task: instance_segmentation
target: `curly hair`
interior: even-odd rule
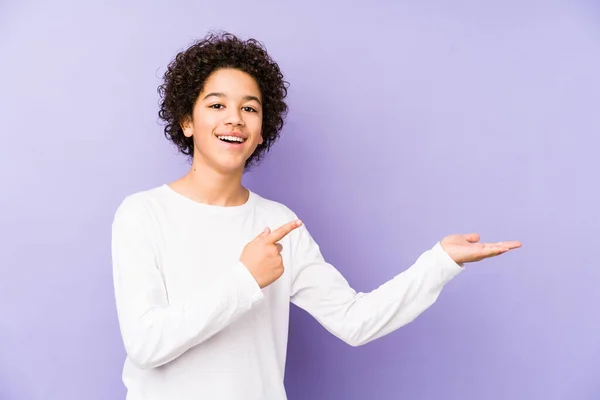
[[[158,116],[165,122],[164,133],[166,138],[176,145],[180,152],[192,158],[194,151],[193,139],[185,136],[180,125],[183,118],[192,115],[194,106],[206,80],[214,71],[225,68],[234,68],[247,73],[255,79],[261,92],[263,107],[262,133],[263,141],[245,163],[246,168],[258,164],[278,138],[283,127],[288,108],[284,101],[289,83],[285,81],[278,65],[271,58],[262,44],[254,39],[243,40],[228,32],[210,33],[202,39],[197,41],[186,50],[177,54],[175,58],[168,66],[163,78],[163,83],[157,88],[161,99]]]

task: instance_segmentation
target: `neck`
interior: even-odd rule
[[[192,164],[190,171],[184,176],[170,185],[172,189],[189,198],[200,203],[218,206],[236,206],[244,204],[247,200],[249,195],[248,190],[242,186],[243,169],[234,173],[218,171],[199,161],[195,158]]]

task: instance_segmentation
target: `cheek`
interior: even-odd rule
[[[262,128],[263,122],[262,118],[259,117],[252,121],[250,126],[252,130],[253,134],[259,137],[259,142],[262,143]]]
[[[219,120],[217,116],[213,114],[201,114],[195,119],[194,124],[194,133],[203,136],[207,134],[211,134],[218,125],[219,124]]]

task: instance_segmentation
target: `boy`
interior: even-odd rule
[[[162,100],[159,116],[166,122],[165,135],[192,161],[189,173],[174,182],[126,197],[115,214],[112,239],[114,286],[120,327],[127,354],[123,374],[129,400],[258,400],[285,399],[284,378],[290,301],[312,314],[327,330],[354,347],[384,336],[414,319],[435,302],[445,284],[463,270],[463,264],[495,256],[521,245],[517,241],[480,245],[478,235],[449,235],[421,255],[411,267],[370,293],[356,293],[335,268],[325,261],[310,234],[289,208],[245,189],[241,183],[244,170],[258,162],[278,139],[286,113],[287,85],[279,69],[259,43],[253,40],[243,41],[232,35],[210,35],[179,54],[169,66],[160,89]]]

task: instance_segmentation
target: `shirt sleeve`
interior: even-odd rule
[[[306,228],[302,226],[298,230],[297,240],[293,257],[293,270],[291,294],[291,302],[308,312],[328,331],[352,346],[362,345],[386,335],[411,322],[436,301],[446,283],[463,270],[442,248],[439,242],[419,257],[413,265],[376,289],[368,293],[357,293],[348,283],[338,270],[324,260],[318,245],[313,239]]]
[[[191,348],[206,340],[237,319],[264,298],[263,293],[255,280],[245,266],[239,262],[223,273],[218,279],[207,282],[198,282],[198,288],[181,304],[170,304],[168,294],[157,261],[156,244],[154,240],[156,228],[147,209],[142,202],[127,198],[117,210],[112,227],[112,254],[115,297],[120,328],[128,358],[140,369],[154,368],[173,360]]]

